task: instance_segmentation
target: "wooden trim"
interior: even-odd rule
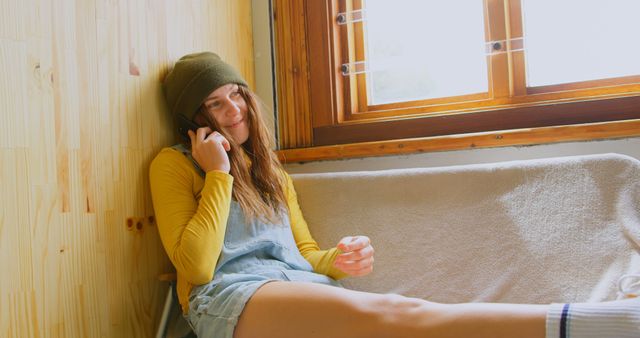
[[[395,155],[441,151],[466,150],[472,149],[523,145],[546,144],[552,143],[635,137],[640,137],[640,119],[633,120],[577,125],[549,127],[492,132],[469,135],[457,135],[386,141],[376,142],[370,142],[296,149],[281,150],[277,152],[282,163],[290,163],[368,157]]]
[[[631,75],[629,76],[594,80],[578,82],[532,87],[527,88],[527,94],[537,94],[573,91],[583,89],[596,91],[600,88],[614,87],[637,86],[640,82],[640,75]]]
[[[314,78],[310,83],[310,103],[313,108],[313,126],[319,126],[330,125],[334,123],[333,107],[336,105],[333,86],[334,78],[334,73],[331,61],[328,57],[320,58],[319,55],[328,56],[333,54],[333,44],[331,38],[333,32],[332,25],[329,21],[331,10],[328,3],[324,1],[306,1],[306,7],[307,13],[318,13],[315,15],[307,15],[308,27],[315,27],[307,30],[309,53],[309,68],[310,78]]]
[[[277,90],[278,107],[279,145],[284,148],[312,146],[312,121],[309,97],[309,87],[308,64],[306,48],[305,5],[304,0],[275,0],[273,10],[276,46]]]
[[[520,107],[545,105],[561,103],[610,99],[640,95],[640,84],[628,84],[624,85],[604,87],[594,89],[580,89],[572,91],[554,92],[541,94],[510,97],[495,99],[483,99],[481,94],[476,97],[469,96],[466,101],[454,103],[447,102],[446,98],[431,102],[427,105],[416,105],[412,107],[392,107],[353,115],[351,120],[343,123],[361,123],[383,119],[387,120],[399,118],[419,117],[431,115],[441,115],[466,112],[513,108]]]
[[[365,123],[345,124],[314,128],[314,145],[344,144],[348,143],[377,141],[397,139],[460,134],[526,128],[531,128],[634,119],[640,118],[640,96],[599,99],[587,101],[569,102],[557,102],[549,104],[457,113],[453,113],[413,118],[374,121]]]
[[[509,72],[511,75],[509,88],[511,97],[526,95],[527,93],[526,82],[526,71],[525,54],[524,50],[510,51],[513,49],[517,49],[512,43],[513,39],[524,38],[523,28],[522,11],[521,7],[522,3],[521,0],[507,0],[507,6],[508,10],[506,11],[507,19],[506,19],[509,24],[507,35],[508,40],[507,44],[509,60]],[[523,47],[521,44],[516,47]]]
[[[489,93],[491,97],[496,98],[508,97],[510,80],[509,71],[509,58],[507,53],[494,53],[487,56],[488,75],[489,85]],[[487,42],[507,40],[507,35],[505,9],[505,0],[485,0],[485,31],[487,34]]]
[[[355,42],[355,27],[362,24],[350,22],[343,25],[338,25],[337,29],[339,33],[339,47],[342,53],[342,59],[338,59],[340,64],[348,64],[360,61]],[[339,123],[347,119],[351,112],[358,109],[359,102],[358,93],[358,80],[361,75],[351,74],[347,76],[337,75],[342,78],[344,84],[343,89],[343,95],[345,104],[345,108],[337,114],[336,119]],[[344,13],[354,12],[353,1],[348,1],[339,1],[339,12]]]
[[[380,117],[385,116],[395,117],[403,115],[412,114],[411,112],[404,112],[409,109],[417,107],[434,106],[440,107],[440,110],[447,110],[457,106],[472,102],[485,101],[489,99],[487,92],[481,93],[467,94],[458,96],[442,97],[424,100],[414,101],[409,101],[372,105],[368,106],[367,111],[362,111],[351,115],[350,120],[370,118],[374,116]]]
[[[355,111],[351,111],[349,115],[350,115],[356,112],[360,112],[368,110],[367,78],[368,74],[366,73],[361,73],[356,76],[357,98],[357,105],[358,109]],[[367,21],[363,21],[354,26],[354,42],[356,61],[361,60],[367,60],[364,30],[364,26]],[[363,0],[353,0],[353,10],[359,10],[363,9]]]

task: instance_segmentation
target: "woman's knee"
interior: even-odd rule
[[[421,309],[424,305],[425,301],[396,294],[381,294],[377,299],[372,302],[373,310],[379,317],[385,321],[394,322],[397,320],[401,320],[406,316]]]
[[[370,311],[375,319],[374,321],[378,326],[377,330],[381,337],[410,337],[419,332],[424,333],[425,328],[429,327],[429,322],[434,322],[441,311],[441,304],[430,302],[422,299],[407,297],[396,294],[380,294],[370,305]]]
[[[286,282],[275,282],[266,284],[258,290],[246,305],[237,325],[234,337],[238,338],[259,336],[264,337],[342,337],[363,338],[380,337],[378,330],[381,318],[380,307],[384,302],[383,295],[356,291],[308,283]]]

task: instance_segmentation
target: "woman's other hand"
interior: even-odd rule
[[[348,236],[341,239],[336,247],[343,252],[337,256],[334,262],[335,267],[351,276],[363,276],[373,272],[374,250],[367,236]]]
[[[228,173],[230,169],[230,163],[227,153],[230,149],[230,145],[227,139],[218,132],[214,132],[208,127],[201,128],[198,128],[196,132],[189,130],[188,134],[190,138],[192,147],[192,155],[202,170],[206,172],[213,170],[219,170]]]

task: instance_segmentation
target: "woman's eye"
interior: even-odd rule
[[[220,107],[218,106],[220,105],[219,102],[212,102],[214,103],[210,103],[207,107],[209,109]]]
[[[236,96],[240,95],[240,92],[239,91],[235,91],[231,93],[232,98],[233,97],[238,97]]]

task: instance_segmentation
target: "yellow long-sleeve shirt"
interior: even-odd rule
[[[213,279],[215,267],[222,249],[232,196],[233,176],[220,171],[209,171],[203,179],[189,159],[177,150],[164,147],[150,165],[150,182],[152,197],[159,233],[164,247],[177,272],[177,294],[184,313],[188,312],[188,297],[193,286],[207,283]],[[299,251],[311,265],[315,272],[327,275],[335,279],[343,278],[347,275],[334,267],[333,263],[339,251],[336,247],[321,251],[316,241],[312,238],[299,206],[293,184],[289,176],[285,173],[287,184],[285,191],[289,212],[291,229]]]

